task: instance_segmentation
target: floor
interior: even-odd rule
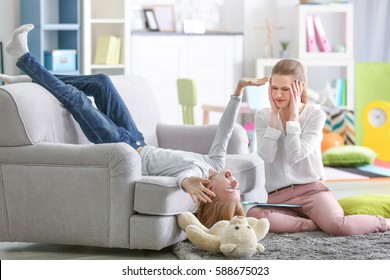
[[[142,259],[155,260],[174,260],[178,258],[172,253],[172,246],[159,251],[118,249],[102,248],[79,246],[57,245],[29,243],[20,243],[0,242],[0,260],[65,260],[127,260],[138,260]],[[390,180],[372,180],[368,181],[346,182],[338,182],[326,183],[332,191],[337,199],[353,195],[368,193],[383,193],[390,194]]]

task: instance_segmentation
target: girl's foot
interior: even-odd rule
[[[13,33],[11,40],[7,42],[5,46],[5,50],[11,55],[18,59],[29,51],[28,44],[27,36],[29,31],[30,31],[34,28],[34,24],[25,24],[16,29]]]
[[[32,82],[32,80],[29,76],[25,75],[11,76],[3,74],[0,74],[0,80],[5,82],[5,84],[21,83],[24,82]]]

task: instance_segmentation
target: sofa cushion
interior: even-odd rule
[[[75,144],[80,143],[82,144],[89,143],[77,123],[70,114],[55,97],[42,87],[34,83],[16,83],[0,87],[0,125],[6,133],[1,133],[0,138],[0,146],[20,146],[33,144],[41,142],[64,143]]]
[[[142,214],[155,215],[174,215],[185,211],[196,212],[196,205],[185,191],[178,191],[179,188],[174,177],[152,176],[144,176],[141,180],[137,181],[135,190],[134,203],[134,210]],[[258,192],[259,197],[261,194],[261,186],[264,185],[258,175],[263,174],[262,170],[263,166],[262,162],[256,154],[248,154],[244,155],[227,155],[226,167],[230,169],[232,173],[240,183],[240,189],[243,199],[246,199],[245,195],[252,192]],[[261,200],[260,198],[255,198],[251,197],[252,199]]]
[[[153,91],[149,83],[142,77],[134,75],[114,75],[110,77],[129,110],[139,130],[143,133],[145,140],[148,145],[158,146],[156,131],[157,124],[161,121],[159,109],[158,105],[155,99]]]
[[[184,211],[196,211],[196,205],[185,191],[178,191],[179,187],[176,182],[176,178],[172,177],[158,176],[144,176],[141,180],[137,181],[135,190],[134,201],[134,210],[142,214],[155,215],[171,215],[180,213]]]
[[[129,249],[144,249],[159,250],[186,239],[186,235],[177,224],[177,217],[174,215],[169,216],[153,215],[146,215],[136,214],[131,216],[130,221],[130,242]]]
[[[89,142],[80,128],[78,124],[71,115],[55,97],[42,87],[37,84],[31,83],[19,83],[6,85],[0,87],[0,127],[8,133],[0,133],[0,146],[19,146],[35,144],[41,142],[61,143],[72,144],[87,144]],[[144,135],[147,143],[154,146],[158,145],[156,133],[156,127],[160,119],[157,105],[154,99],[152,90],[146,80],[138,76],[117,75],[110,77],[130,111],[138,127]]]

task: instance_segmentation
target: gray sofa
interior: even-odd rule
[[[141,177],[141,164],[139,154],[125,143],[102,144],[96,145],[89,143],[77,124],[67,110],[49,93],[37,84],[27,83],[0,86],[0,241],[12,241],[85,245],[92,246],[158,250],[185,239],[185,235],[177,225],[176,215],[183,211],[195,211],[196,206],[188,195],[177,186],[173,177]],[[112,80],[120,92],[149,144],[167,148],[190,150],[200,153],[207,153],[216,131],[216,125],[199,126],[168,125],[160,123],[158,107],[153,98],[152,90],[143,78],[135,76],[111,76]],[[255,155],[248,153],[246,132],[237,124],[229,145],[227,165],[240,181],[243,199],[264,200],[264,182],[262,161]]]

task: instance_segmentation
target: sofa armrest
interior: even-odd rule
[[[210,125],[181,125],[159,124],[157,126],[157,135],[159,147],[180,150],[195,152],[201,154],[208,154],[215,136],[218,127],[216,124]],[[249,153],[248,144],[248,137],[244,128],[240,125],[236,124],[229,142],[227,153],[230,154],[245,154]]]
[[[258,155],[254,153],[248,154],[228,154],[226,160],[226,168],[230,169],[232,173],[240,183],[240,190],[242,198],[242,201],[251,201],[266,202],[268,197],[265,188],[265,183],[264,162]]]
[[[16,147],[0,147],[0,240],[68,244],[75,244],[110,247],[129,247],[129,220],[134,211],[133,201],[135,182],[141,178],[141,162],[138,153],[128,145],[123,143],[91,145],[83,145],[40,143],[35,145]]]

